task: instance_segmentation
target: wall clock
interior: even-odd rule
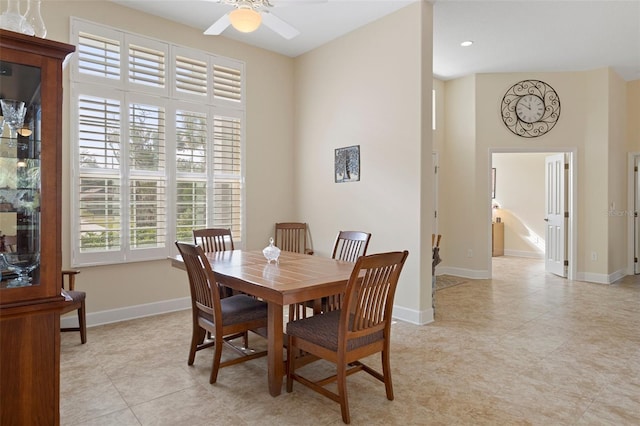
[[[519,136],[527,138],[539,137],[550,131],[556,124],[560,115],[560,102],[557,92],[548,84],[538,80],[523,80],[510,87],[503,97],[501,107],[502,118],[504,123],[510,131]]]

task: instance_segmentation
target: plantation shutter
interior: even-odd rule
[[[173,240],[192,241],[192,229],[208,227],[230,227],[236,241],[241,243],[243,236],[243,167],[245,96],[243,62],[73,18],[71,22],[71,40],[79,49],[71,63],[71,80],[73,157],[71,205],[72,245],[72,267],[161,259],[176,253]]]
[[[130,249],[161,248],[165,246],[167,241],[167,197],[166,176],[165,111],[163,107],[138,103],[129,103],[129,145],[128,149],[129,157],[128,167],[129,173],[129,227]]]
[[[180,241],[192,241],[192,230],[207,227],[207,156],[208,152],[207,145],[207,112],[197,112],[179,109],[176,113],[176,134],[177,138],[176,151],[176,166],[177,170],[176,187],[176,238]]]
[[[100,77],[109,79],[120,80],[121,61],[120,56],[120,48],[121,44],[119,40],[84,32],[79,32],[79,42],[77,46],[78,68],[79,73],[89,76]]]
[[[223,105],[235,108],[244,104],[244,89],[243,85],[244,73],[244,67],[242,63],[230,60],[226,60],[222,58],[217,58],[213,65],[213,100],[214,104]]]
[[[156,88],[166,88],[166,55],[165,51],[141,46],[134,44],[129,44],[128,66],[129,72],[128,82]]]
[[[242,227],[242,176],[241,147],[243,126],[240,117],[214,115],[213,174],[213,200],[212,222],[214,227],[226,227],[231,228],[234,235],[238,235]]]
[[[175,72],[176,84],[176,90],[181,93],[198,96],[203,98],[207,96],[207,63],[204,61],[180,55],[176,55],[176,68]]]
[[[78,141],[79,167],[77,188],[78,222],[75,236],[80,253],[114,251],[121,250],[121,198],[120,193],[121,179],[120,175],[121,151],[120,129],[121,125],[120,108],[120,101],[94,96],[80,95],[78,102]]]

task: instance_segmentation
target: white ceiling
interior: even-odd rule
[[[640,79],[640,0],[604,0],[596,1],[568,0],[564,1],[534,0],[485,1],[481,0],[435,0],[434,5],[434,77],[446,80],[475,73],[512,72],[582,71],[611,66],[627,81]],[[227,37],[292,57],[302,54],[418,0],[333,0],[321,1],[289,0],[278,5],[278,0],[271,0],[275,4],[272,13],[298,29],[302,34],[291,40],[285,40],[263,25],[254,33],[242,34],[230,27],[221,35]],[[210,0],[111,0],[117,3],[193,27],[203,31],[233,7]],[[460,47],[460,41],[473,40],[474,44],[467,48]]]

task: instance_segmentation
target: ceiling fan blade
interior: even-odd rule
[[[208,29],[204,31],[204,35],[220,35],[231,23],[228,12],[211,25]]]
[[[262,23],[266,26],[286,39],[289,40],[299,35],[300,33],[297,29],[292,26],[276,16],[267,11],[262,11]]]

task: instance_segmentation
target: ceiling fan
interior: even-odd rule
[[[220,3],[230,5],[235,8],[224,15],[211,25],[208,29],[204,31],[204,35],[219,35],[230,26],[241,32],[248,33],[252,32],[258,29],[261,23],[288,40],[297,36],[301,33],[294,27],[273,14],[268,10],[275,6],[284,5],[318,3],[322,3],[329,0],[216,0]]]

